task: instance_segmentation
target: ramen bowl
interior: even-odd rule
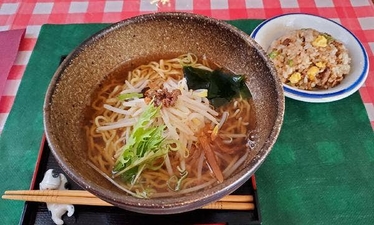
[[[262,48],[245,33],[222,21],[198,15],[186,13],[157,13],[143,15],[127,19],[114,24],[91,36],[66,57],[53,76],[45,97],[44,113],[45,133],[52,152],[63,171],[75,182],[83,188],[105,201],[124,209],[136,212],[150,214],[171,214],[194,210],[217,200],[234,191],[247,181],[264,161],[271,150],[279,134],[283,120],[284,108],[284,98],[282,86],[277,76],[275,69]],[[246,76],[246,84],[252,95],[256,117],[256,141],[243,163],[231,176],[226,178],[222,183],[217,183],[206,189],[179,196],[164,198],[138,198],[128,195],[98,173],[89,163],[85,133],[82,127],[85,109],[90,102],[92,94],[113,70],[124,63],[138,65],[150,60],[164,58],[183,53],[193,53],[200,57],[205,57],[211,61],[223,66],[237,74],[242,74]]]

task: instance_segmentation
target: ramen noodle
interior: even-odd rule
[[[236,96],[225,104],[215,107],[211,103],[211,99],[207,99],[208,89],[200,88],[192,90],[188,85],[188,81],[184,74],[188,70],[205,74],[214,74],[215,69],[210,66],[207,60],[198,60],[194,54],[185,54],[175,58],[153,61],[130,70],[127,75],[123,77],[123,72],[108,77],[93,96],[93,100],[87,111],[87,118],[86,132],[90,165],[114,184],[129,194],[141,198],[174,196],[200,190],[221,182],[235,172],[244,162],[248,155],[254,140],[255,120],[252,99],[248,95],[245,99],[242,95]]]

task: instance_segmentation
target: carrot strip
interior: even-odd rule
[[[208,163],[213,171],[214,174],[218,181],[222,183],[224,179],[223,176],[222,172],[218,165],[214,151],[211,148],[208,140],[206,136],[201,136],[200,135],[199,140],[203,149]]]

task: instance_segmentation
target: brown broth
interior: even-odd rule
[[[92,106],[93,104],[102,109],[104,103],[102,100],[94,103],[105,89],[108,96],[115,86],[123,84],[127,77],[128,72],[134,69],[139,65],[146,64],[152,60],[157,59],[158,55],[150,60],[149,57],[135,61],[137,62],[126,62],[116,68],[109,74],[106,77],[93,93],[91,97],[91,104],[85,109],[85,127],[90,127],[94,126],[93,121],[95,117],[103,112],[95,110]],[[223,157],[217,157],[220,162],[220,167],[222,171],[231,163],[226,161],[225,158],[235,158],[234,154],[238,158],[242,157],[248,149],[251,150],[251,143],[255,142],[255,135],[254,134],[256,126],[256,118],[253,101],[252,99],[248,99],[248,105],[250,105],[250,110],[246,114],[241,115],[247,123],[244,127],[246,131],[246,136],[251,138],[245,138],[233,144],[223,144],[226,142],[217,139],[216,143],[211,144],[218,149],[214,149]],[[241,132],[236,124],[240,120],[239,116],[230,119],[225,123],[221,130],[230,127],[236,132]],[[194,154],[198,149],[199,145],[191,147],[190,151],[191,161],[198,160],[199,153]],[[228,109],[229,107],[233,108],[234,102],[232,101],[227,105],[222,107],[226,108],[225,110],[230,111],[230,116],[235,114],[235,110],[231,109]],[[103,146],[105,145],[104,141],[99,137],[94,137],[93,141],[96,145]],[[213,176],[208,165],[204,163],[203,173],[210,173],[212,178]],[[161,188],[155,188],[156,191],[167,192],[168,190]],[[224,146],[225,148],[230,150],[230,152],[226,152],[217,146]],[[87,138],[87,143],[92,138],[88,133]],[[195,182],[190,185],[196,185],[200,183]],[[214,63],[210,63],[210,65],[215,65]],[[172,58],[175,56],[171,56],[168,58]],[[186,167],[194,167],[188,165]],[[192,177],[192,173],[188,175]],[[177,57],[180,54],[176,54]]]

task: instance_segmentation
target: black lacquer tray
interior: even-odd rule
[[[75,213],[71,218],[66,215],[62,218],[66,225],[79,225],[83,224],[98,225],[110,225],[123,224],[130,225],[134,224],[138,225],[161,224],[167,225],[176,224],[180,225],[203,224],[215,224],[244,225],[261,224],[261,218],[254,176],[232,194],[250,194],[254,196],[255,210],[242,211],[228,210],[214,210],[200,209],[184,213],[168,215],[149,215],[132,212],[115,207],[75,205]],[[26,225],[35,224],[42,225],[53,225],[50,212],[48,210],[45,203],[29,202],[25,202],[23,213],[19,225]],[[46,170],[53,169],[63,173],[51,152],[45,139],[43,138],[37,164],[30,189],[38,189],[39,184],[43,178]],[[83,189],[67,177],[70,184],[70,189]]]

